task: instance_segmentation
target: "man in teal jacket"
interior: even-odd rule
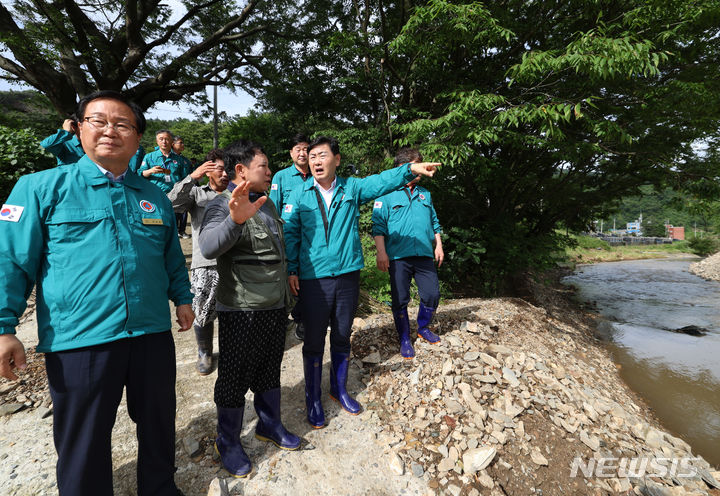
[[[428,328],[439,301],[439,284],[433,256],[440,266],[444,258],[441,237],[442,229],[438,221],[429,191],[417,185],[419,176],[401,189],[382,196],[375,201],[372,216],[373,227],[372,232],[377,250],[377,265],[380,270],[390,273],[392,304],[393,315],[401,346],[401,355],[408,360],[415,355],[410,336],[407,306],[410,299],[410,283],[413,276],[417,284],[420,300],[418,315],[418,336],[431,343],[437,343],[441,339]],[[405,163],[423,161],[417,149],[401,148],[395,158],[395,165],[400,166]]]
[[[180,181],[193,171],[186,164],[185,160],[172,150],[173,136],[169,130],[162,129],[156,132],[156,141],[158,145],[157,149],[145,155],[138,170],[138,174],[147,179],[158,187],[166,194],[171,191],[175,183]]]
[[[174,302],[180,330],[189,329],[194,317],[190,304],[192,297],[183,255],[176,237],[173,210],[165,194],[128,171],[128,162],[137,149],[146,123],[141,109],[118,92],[100,91],[84,98],[78,103],[79,133],[87,154],[77,163],[21,177],[0,213],[0,375],[15,380],[14,368],[25,369],[25,351],[14,331],[35,285],[39,341],[37,351],[45,353],[47,374],[54,410],[54,439],[58,454],[57,481],[60,496],[112,495],[112,477],[111,432],[124,389],[130,416],[137,425],[138,447],[138,494],[178,495],[173,478],[175,469],[175,356],[168,299]]]
[[[269,196],[277,208],[278,212],[282,212],[285,204],[288,200],[292,192],[303,186],[308,178],[312,178],[309,169],[307,150],[309,142],[308,138],[303,134],[298,133],[291,140],[290,154],[293,164],[279,171],[273,175]],[[296,304],[293,308],[291,315],[293,322],[296,339],[303,340],[304,336],[304,327],[302,323],[301,306]]]
[[[307,181],[302,188],[293,193],[283,209],[285,223],[285,239],[288,264],[288,282],[293,293],[299,296],[305,330],[303,353],[306,388],[307,421],[315,428],[322,428],[325,423],[320,386],[326,329],[330,324],[331,360],[331,397],[337,400],[347,412],[358,414],[361,406],[347,393],[346,386],[352,324],[359,294],[359,271],[364,265],[358,223],[359,205],[401,187],[419,174],[433,176],[438,163],[409,164],[362,179],[336,177],[336,171],[341,159],[337,139],[321,136],[312,141],[307,149],[313,181]]]
[[[77,162],[85,153],[79,140],[76,135],[76,128],[77,124],[73,118],[67,118],[63,123],[62,128],[52,135],[47,137],[41,141],[41,146],[51,153],[56,156],[57,165],[63,165]]]

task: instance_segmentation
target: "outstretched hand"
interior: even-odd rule
[[[233,191],[228,204],[231,218],[236,224],[243,224],[256,213],[267,200],[267,196],[263,196],[259,198],[254,202],[250,202],[249,197],[249,193],[250,183],[246,181],[240,180]]]
[[[421,175],[425,176],[432,177],[436,171],[438,167],[442,165],[441,163],[427,162],[422,162],[418,163],[411,163],[411,172],[416,175]]]

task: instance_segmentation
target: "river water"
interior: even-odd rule
[[[621,375],[628,385],[646,400],[666,428],[693,446],[693,452],[701,455],[714,466],[720,466],[720,283],[707,281],[687,272],[691,260],[659,260],[655,259],[579,266],[574,274],[563,279],[563,283],[575,286],[582,301],[596,303],[598,312],[606,319],[599,332],[606,338],[614,360],[621,365]],[[695,325],[710,330],[707,335],[698,337],[668,331],[690,325]]]

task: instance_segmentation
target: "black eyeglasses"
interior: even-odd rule
[[[83,120],[88,123],[97,130],[103,131],[108,128],[114,129],[118,134],[127,136],[138,130],[130,124],[121,122],[112,124],[106,120],[102,118],[96,117],[85,117]]]

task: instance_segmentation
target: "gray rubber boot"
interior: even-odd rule
[[[196,365],[196,369],[200,375],[209,375],[213,370],[212,360],[213,356],[213,341],[214,333],[213,322],[209,322],[205,326],[201,327],[196,325],[194,327],[198,350],[198,359]]]

